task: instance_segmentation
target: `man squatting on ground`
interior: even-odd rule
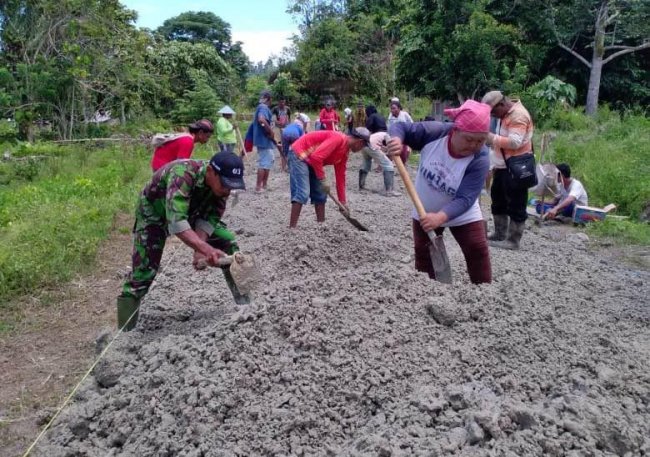
[[[385,194],[387,196],[400,196],[400,193],[394,191],[394,163],[388,158],[384,152],[387,147],[387,143],[390,137],[386,132],[378,132],[370,135],[369,147],[362,149],[363,159],[362,164],[359,170],[359,189],[362,190],[366,189],[366,181],[368,174],[371,170],[372,166],[372,160],[375,159],[380,165],[383,171]]]
[[[336,131],[324,130],[307,133],[291,145],[288,156],[290,178],[291,210],[289,228],[296,228],[302,207],[310,198],[315,207],[317,221],[322,223],[325,219],[325,205],[330,188],[325,176],[324,165],[334,165],[336,184],[338,198],[342,204],[346,206],[345,179],[349,151],[357,152],[367,146],[370,136],[368,130],[364,128],[357,128],[349,135]]]
[[[235,241],[235,235],[227,229],[221,219],[225,211],[227,199],[232,189],[246,189],[243,178],[244,168],[241,158],[232,153],[218,152],[210,161],[190,160],[181,160],[170,163],[155,173],[140,195],[136,211],[133,235],[132,271],[124,284],[122,293],[117,300],[118,327],[122,328],[133,315],[124,330],[131,330],[137,323],[140,300],[148,291],[158,271],[167,236],[175,235],[194,250],[194,267],[205,261],[209,266],[217,266],[218,258],[238,252],[239,248]],[[222,272],[237,304],[248,302],[248,297],[239,293],[228,267],[223,267]]]
[[[559,171],[561,176],[560,197],[553,202],[549,210],[547,211],[546,216],[550,218],[555,218],[558,214],[567,217],[572,217],[576,205],[584,206],[588,206],[588,195],[582,183],[578,180],[571,177],[571,169],[569,165],[565,163],[561,163],[556,166]],[[541,205],[537,205],[538,214],[541,214]]]
[[[426,217],[420,220],[414,208],[412,214],[412,222],[416,270],[428,273],[430,278],[436,278],[429,253],[429,239],[427,232],[433,230],[440,236],[447,226],[461,248],[466,261],[470,280],[475,284],[491,282],[491,265],[483,218],[478,199],[486,178],[489,166],[488,151],[484,144],[489,131],[490,106],[469,99],[459,108],[444,111],[454,122],[453,124],[437,122],[397,123],[390,127],[391,139],[388,146],[388,154],[392,157],[401,153],[404,144],[421,151],[415,185],[416,191],[427,213]]]

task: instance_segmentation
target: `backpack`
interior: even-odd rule
[[[165,144],[180,138],[188,136],[192,136],[189,133],[184,132],[180,133],[172,133],[156,134],[152,137],[151,144],[155,149]]]

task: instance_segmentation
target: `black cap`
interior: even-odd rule
[[[220,177],[222,184],[229,189],[245,189],[245,183],[243,178],[244,174],[244,165],[242,159],[234,153],[228,152],[219,152],[212,157],[209,163],[212,168]]]

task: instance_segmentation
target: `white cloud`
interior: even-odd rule
[[[291,45],[290,37],[296,32],[292,31],[275,31],[271,30],[249,31],[240,31],[232,30],[232,42],[240,41],[244,44],[242,46],[244,51],[253,63],[260,61],[264,62],[273,54],[279,56],[283,48]]]

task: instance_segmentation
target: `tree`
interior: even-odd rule
[[[468,98],[474,98],[485,91],[500,86],[502,82],[516,72],[516,66],[519,53],[519,34],[515,27],[502,24],[482,10],[482,5],[457,2],[450,2],[433,10],[429,9],[425,0],[417,0],[406,16],[402,32],[402,38],[397,50],[398,55],[397,74],[398,82],[402,87],[413,90],[416,94],[431,96],[438,99],[457,99],[461,102]]]
[[[138,47],[133,43],[138,35],[133,24],[136,16],[134,12],[126,9],[116,0],[10,0],[0,3],[0,13],[2,45],[2,58],[14,76],[16,104],[10,108],[21,124],[21,132],[25,135],[32,120],[41,117],[53,120],[61,136],[67,138],[72,135],[80,120],[88,120],[99,103],[119,95],[126,96],[124,75],[130,74],[124,66],[133,63],[127,57],[137,53]]]
[[[167,20],[156,30],[160,33],[168,40],[195,43],[205,42],[213,45],[220,55],[224,55],[231,45],[231,35],[230,24],[225,21],[211,12],[198,11],[200,12],[188,11]]]
[[[232,43],[231,38],[231,25],[211,12],[200,12],[189,11],[167,20],[156,31],[170,41],[186,42],[194,44],[205,43],[213,46],[221,58],[229,64],[239,78],[237,84],[242,90],[245,86],[245,78],[250,69],[250,61],[244,52],[240,41]]]
[[[589,79],[586,103],[586,113],[593,116],[597,111],[603,67],[611,61],[627,54],[650,48],[650,24],[647,19],[650,15],[650,2],[639,0],[583,0],[569,3],[559,1],[551,3],[548,10],[552,28],[559,46],[576,58],[589,69]],[[591,48],[590,58],[582,55]]]
[[[327,19],[340,18],[346,13],[346,0],[293,0],[288,2],[288,6],[286,12],[290,14],[295,18],[299,25],[300,30],[304,34],[313,26]]]

